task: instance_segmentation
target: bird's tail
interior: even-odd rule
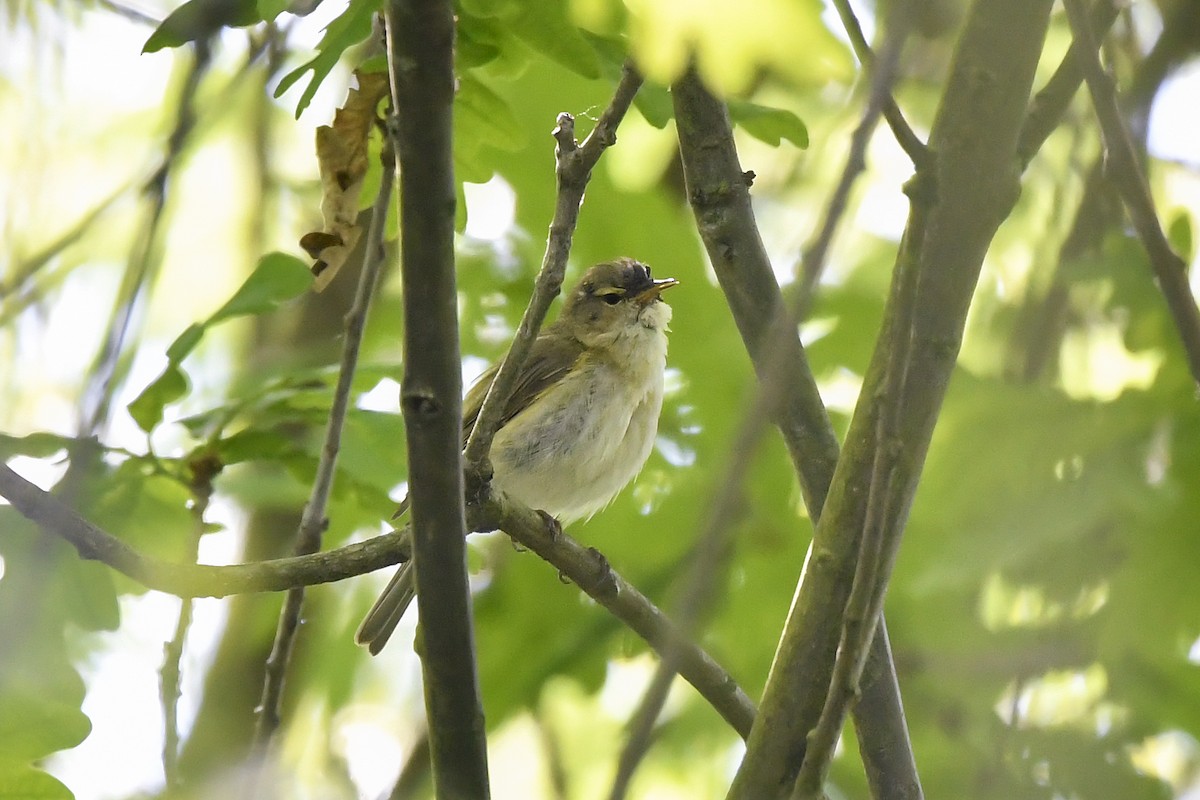
[[[359,626],[355,638],[356,642],[367,647],[372,655],[378,654],[385,645],[408,608],[415,596],[415,584],[412,561],[408,561],[400,567]]]

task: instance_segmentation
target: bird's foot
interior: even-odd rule
[[[600,551],[593,547],[588,547],[588,552],[596,562],[595,567],[597,575],[594,584],[598,594],[616,594],[619,588],[617,582],[616,576],[612,569],[609,561]]]
[[[542,510],[536,511],[540,516],[551,538],[551,540],[557,542],[563,534],[563,529],[561,523],[554,517],[548,513]]]

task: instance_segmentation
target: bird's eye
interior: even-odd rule
[[[600,296],[603,301],[609,305],[617,305],[622,299],[622,294],[617,292],[609,292],[611,293],[606,293]]]

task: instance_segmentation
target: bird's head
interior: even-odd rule
[[[646,333],[664,331],[671,318],[671,308],[659,297],[663,291],[679,283],[674,278],[654,279],[648,266],[631,258],[622,258],[592,266],[567,296],[558,324],[566,328],[587,347],[605,347],[629,336],[640,336]]]

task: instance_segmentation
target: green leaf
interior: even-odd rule
[[[68,788],[57,779],[47,773],[28,764],[6,760],[0,760],[0,798],[7,800],[73,800],[74,796]]]
[[[1181,210],[1173,218],[1169,224],[1167,232],[1167,236],[1172,249],[1186,262],[1190,263],[1194,254],[1194,243],[1193,232],[1190,215],[1185,210]]]
[[[243,27],[262,20],[255,0],[190,0],[169,15],[149,37],[143,47],[142,53],[152,53],[168,47],[177,47],[190,42],[210,38],[224,27]]]
[[[130,414],[141,429],[148,434],[163,420],[163,412],[166,405],[177,400],[185,395],[188,389],[188,384],[185,374],[173,363],[169,363],[160,376],[150,383],[127,407]]]
[[[227,465],[249,461],[278,460],[293,456],[301,451],[294,433],[285,433],[275,430],[247,429],[219,440],[215,445],[222,462]]]
[[[663,86],[646,81],[635,96],[635,104],[638,110],[650,125],[661,130],[673,119],[673,101],[668,90]]]
[[[279,97],[294,85],[306,72],[311,71],[313,75],[303,92],[296,108],[296,117],[300,116],[310,103],[320,85],[337,63],[346,49],[362,41],[370,35],[372,27],[372,17],[380,7],[380,0],[350,0],[349,7],[336,19],[330,23],[317,47],[318,55],[282,78],[275,92],[275,97]]]
[[[199,342],[203,335],[206,325],[199,323],[192,323],[170,346],[167,351],[167,356],[170,362],[177,364],[191,352]]]
[[[754,138],[776,147],[785,139],[802,149],[807,147],[809,142],[807,128],[796,114],[787,110],[759,105],[751,102],[729,99],[728,103],[731,119]]]
[[[256,0],[256,6],[259,17],[264,21],[269,22],[274,20],[282,13],[288,9],[291,4],[290,0]]]
[[[593,79],[600,77],[600,66],[596,51],[574,23],[568,18],[566,6],[562,0],[537,0],[522,3],[521,14],[512,21],[512,33],[520,40],[545,56],[584,77]]]
[[[27,661],[7,670],[0,685],[0,707],[5,710],[0,716],[0,752],[6,760],[35,760],[56,751],[77,746],[91,731],[91,721],[80,709],[84,695],[83,681],[65,661],[56,662],[52,659],[39,659],[35,662]]]
[[[311,286],[312,277],[307,265],[294,256],[276,252],[263,257],[256,268],[228,302],[207,320],[205,327],[233,317],[262,313],[273,310],[283,303],[300,295]]]
[[[23,455],[35,458],[47,458],[61,451],[70,447],[74,440],[70,437],[63,436],[46,432],[37,432],[21,437],[0,434],[0,460],[5,460],[15,455]]]
[[[487,38],[477,36],[478,25],[469,25],[467,19],[474,23],[474,18],[461,19],[457,29],[456,58],[460,69],[482,66],[493,61],[501,55],[501,48]]]
[[[464,74],[460,78],[456,99],[456,127],[462,135],[461,146],[470,152],[484,145],[507,151],[515,151],[525,147],[527,138],[508,103],[487,85],[469,74]]]

